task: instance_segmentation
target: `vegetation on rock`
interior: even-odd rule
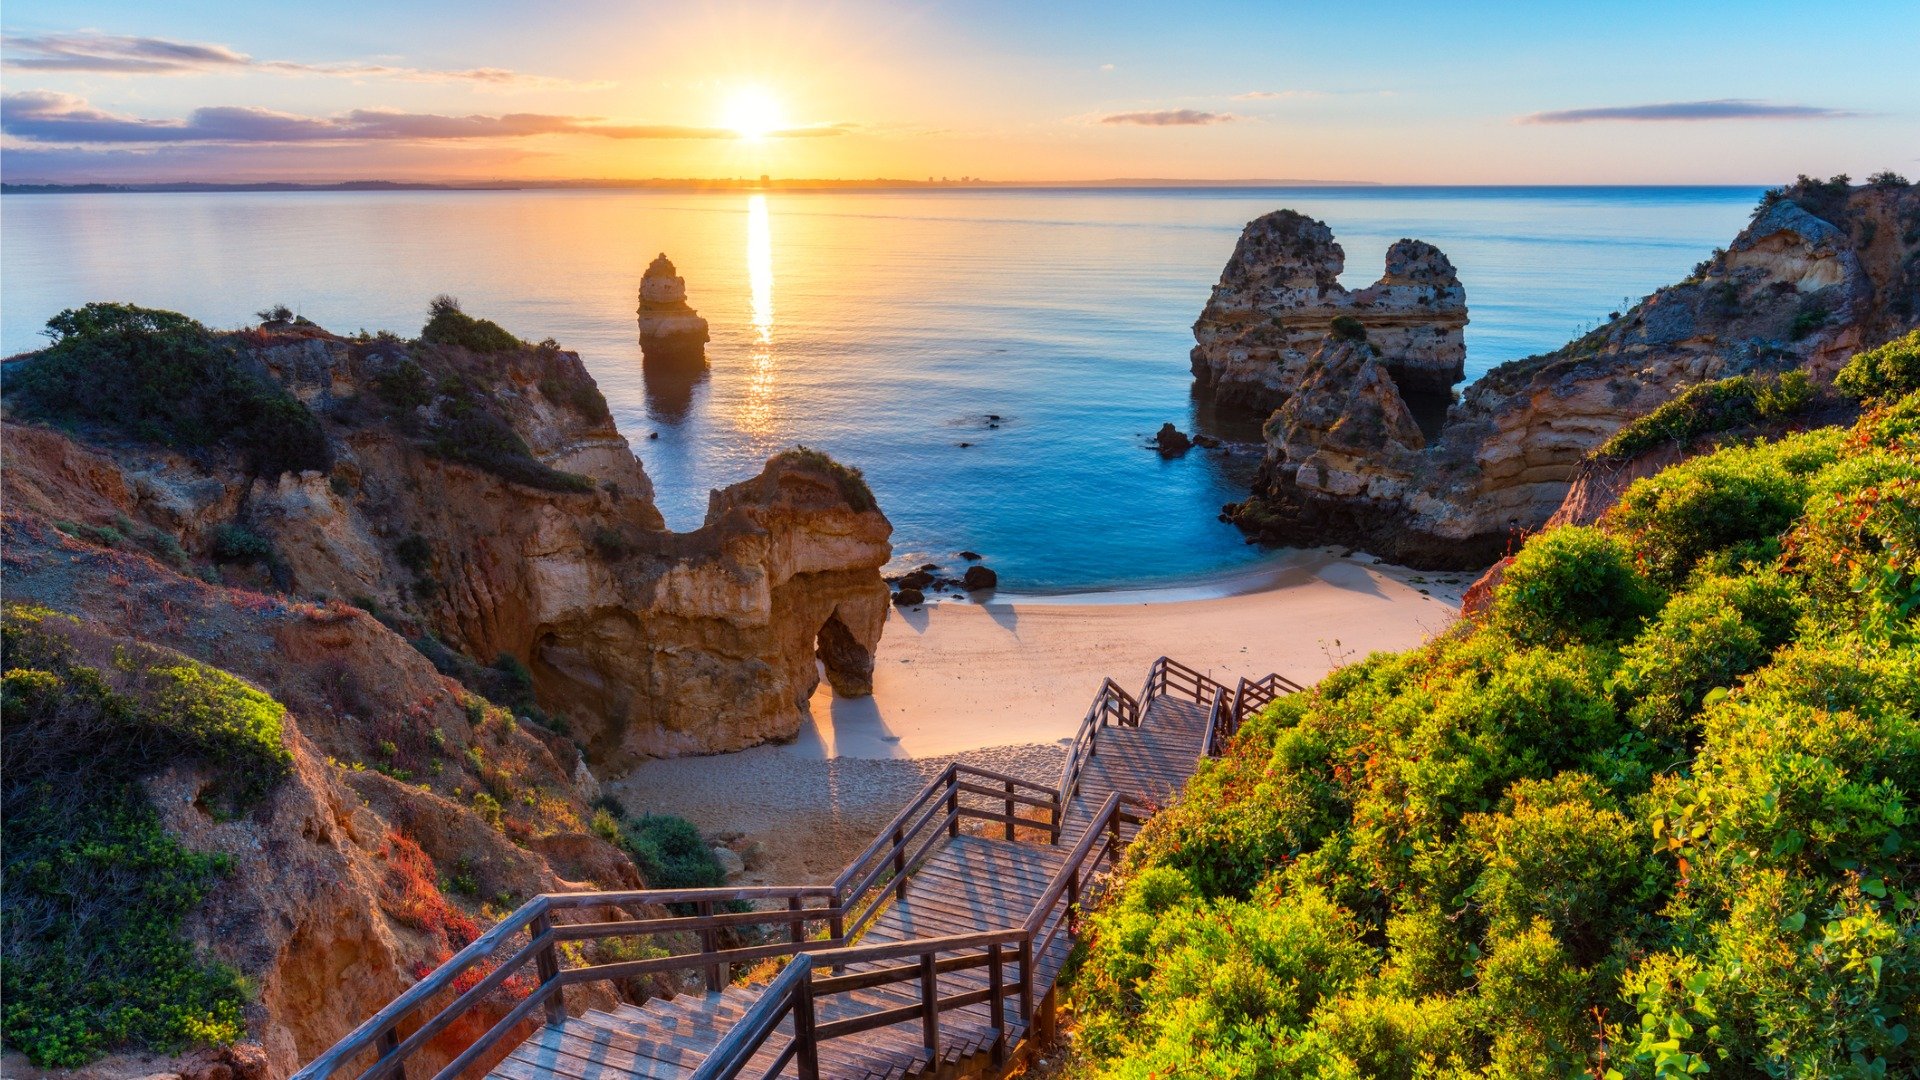
[[[193,1043],[228,1043],[242,1035],[246,985],[235,970],[199,957],[180,933],[181,921],[230,868],[226,855],[190,852],[166,832],[139,784],[164,766],[198,763],[212,774],[211,810],[234,814],[264,796],[287,772],[292,758],[284,743],[285,710],[274,699],[230,675],[161,648],[106,640],[83,629],[75,619],[43,609],[9,605],[4,613],[4,812],[8,830],[4,856],[4,932],[0,958],[5,1042],[42,1066],[76,1066],[120,1046],[170,1050]]]
[[[775,455],[768,464],[792,463],[824,472],[834,479],[842,496],[852,510],[863,513],[877,509],[877,502],[860,469],[840,463],[824,452],[801,445]]]
[[[1625,459],[1664,445],[1684,446],[1699,436],[1734,430],[1764,420],[1782,419],[1806,412],[1816,399],[1812,384],[1804,371],[1794,370],[1775,376],[1735,376],[1691,387],[1655,409],[1627,423],[1595,451],[1593,457]]]
[[[329,469],[332,457],[317,419],[231,341],[182,314],[115,303],[94,303],[61,312],[47,322],[52,346],[7,368],[7,393],[29,417],[67,425],[98,425],[125,437],[189,452],[224,450],[239,454],[254,475],[273,478],[287,471]]]
[[[1836,376],[1835,387],[1855,397],[1872,402],[1893,400],[1920,389],[1920,328],[1878,347],[1856,354]]]
[[[461,347],[477,353],[507,352],[527,348],[525,343],[492,321],[466,315],[456,298],[444,294],[431,301],[428,320],[421,331],[420,340],[427,343]]]
[[[1223,759],[1202,767],[1183,799],[1146,827],[1116,899],[1099,915],[1073,990],[1090,1069],[1100,1077],[1517,1075],[1878,1077],[1920,1069],[1910,1027],[1920,1000],[1920,856],[1914,821],[1920,764],[1920,393],[1868,412],[1857,424],[1723,449],[1637,482],[1597,527],[1555,529],[1526,544],[1481,617],[1411,653],[1370,656],[1250,719]]]

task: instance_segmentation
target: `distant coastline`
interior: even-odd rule
[[[1380,182],[1363,180],[1120,178],[1051,181],[1037,180],[998,181],[975,179],[790,179],[765,177],[757,178],[684,178],[487,181],[456,183],[362,180],[329,183],[176,181],[133,183],[84,182],[0,183],[0,194],[77,194],[291,192],[419,192],[560,190],[760,191],[844,191],[968,189],[999,190],[1228,189],[1378,187]]]

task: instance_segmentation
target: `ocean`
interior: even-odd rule
[[[1552,349],[1656,287],[1676,281],[1744,225],[1759,188],[1361,188],[880,191],[770,194],[595,190],[449,192],[12,195],[0,200],[0,352],[34,349],[48,316],[90,300],[118,300],[182,311],[218,328],[249,324],[254,311],[281,302],[333,331],[419,332],[431,298],[444,292],[529,341],[551,337],[582,355],[652,479],[670,527],[697,527],[711,490],[751,476],[770,453],[802,443],[862,469],[895,527],[896,568],[980,551],[1007,592],[1035,594],[1172,584],[1248,567],[1269,557],[1216,518],[1222,504],[1243,497],[1258,455],[1197,452],[1166,462],[1144,445],[1163,421],[1251,440],[1258,420],[1211,417],[1190,390],[1190,329],[1246,221],[1282,206],[1328,221],[1347,254],[1343,283],[1356,289],[1379,277],[1386,247],[1401,236],[1430,240],[1450,256],[1467,291],[1469,380],[1501,362]],[[690,301],[711,324],[710,375],[694,384],[651,385],[643,378],[634,317],[640,272],[662,251],[687,279]]]

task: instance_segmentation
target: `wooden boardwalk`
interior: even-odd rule
[[[293,1080],[326,1080],[360,1062],[359,1080],[407,1080],[408,1060],[484,1006],[506,1011],[433,1077],[446,1080],[485,1073],[496,1080],[638,1080],[642,1078],[827,1077],[861,1080],[989,1072],[1007,1061],[1035,1026],[1050,1023],[1049,996],[1071,948],[1080,911],[1147,816],[1176,797],[1203,757],[1217,752],[1246,714],[1298,687],[1274,675],[1232,688],[1164,657],[1156,661],[1138,698],[1107,679],[1088,710],[1056,788],[960,764],[947,766],[831,885],[550,894],[533,898],[300,1071]],[[569,1015],[568,986],[704,969],[707,990]],[[681,942],[645,959],[568,967],[562,945],[612,938]],[[785,958],[785,969],[761,985],[734,982],[735,968]],[[499,1006],[510,977],[537,982]]]
[[[1115,791],[1157,808],[1171,800],[1197,766],[1208,710],[1195,702],[1162,697],[1149,703],[1140,726],[1108,728],[1081,775],[1079,793],[1069,801],[1060,846],[966,835],[946,840],[913,876],[904,899],[889,903],[860,940],[863,945],[986,931],[1017,923],[1030,911],[1099,806]],[[730,988],[718,994],[686,994],[608,1013],[594,1011],[542,1030],[488,1074],[500,1080],[540,1080],[554,1076],[583,1080],[688,1077],[758,996],[758,988]],[[930,1065],[917,1024],[899,1024],[820,1044],[822,1077],[881,1080],[921,1075]],[[995,1039],[985,1003],[942,1014],[944,1063],[989,1051]],[[920,996],[901,986],[865,989],[823,1001],[817,1022],[915,1005]],[[1037,992],[1050,990],[1071,946],[1068,935],[1058,934],[1044,955],[1034,957]],[[942,996],[986,987],[986,976],[975,969],[939,976]],[[744,1073],[760,1076],[792,1037],[790,1025],[766,1044]],[[1014,1019],[1008,1035],[1017,1042],[1025,1028]],[[1018,964],[1013,961],[1008,979],[1018,981]],[[1122,825],[1128,840],[1139,826]],[[778,1075],[798,1075],[791,1063]],[[880,961],[851,969],[886,966]]]

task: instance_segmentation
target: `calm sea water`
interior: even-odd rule
[[[1243,492],[1256,458],[1197,453],[1165,462],[1142,445],[1162,421],[1237,433],[1202,414],[1190,394],[1189,329],[1245,221],[1284,206],[1327,220],[1348,254],[1344,283],[1357,288],[1377,278],[1387,245],[1405,235],[1436,242],[1455,262],[1468,293],[1468,378],[1503,361],[1554,348],[1624,302],[1678,278],[1743,224],[1758,189],[1358,188],[1249,190],[699,194],[587,191],[10,196],[0,202],[0,350],[33,349],[46,319],[64,307],[108,298],[184,311],[214,326],[241,326],[256,309],[282,302],[333,330],[419,332],[430,297],[445,291],[530,341],[550,336],[581,353],[657,485],[660,506],[674,528],[693,528],[704,514],[708,490],[750,476],[771,452],[802,442],[863,468],[894,525],[898,565],[949,560],[961,548],[985,553],[1009,590],[1042,593],[1186,579],[1243,566],[1263,557],[1215,514]],[[712,332],[710,376],[696,385],[649,386],[642,374],[633,313],[640,272],[662,250],[676,262]]]

